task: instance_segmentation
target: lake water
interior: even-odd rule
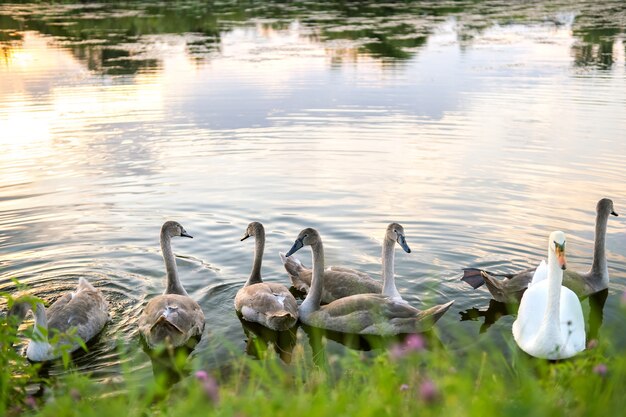
[[[288,251],[301,228],[315,226],[324,240],[327,263],[355,267],[379,277],[381,241],[388,222],[403,223],[412,254],[396,251],[397,283],[406,300],[417,306],[457,300],[436,326],[442,343],[452,350],[469,351],[493,340],[510,349],[512,316],[505,316],[481,334],[482,321],[460,321],[469,308],[487,309],[490,297],[485,289],[473,290],[460,280],[462,267],[479,266],[506,273],[535,265],[546,256],[547,234],[561,228],[568,236],[568,267],[585,271],[591,263],[596,202],[603,197],[612,198],[617,212],[626,216],[626,5],[621,1],[589,1],[543,2],[468,1],[383,4],[358,2],[224,3],[183,2],[173,6],[150,2],[46,5],[0,4],[0,291],[14,291],[11,278],[19,278],[32,293],[50,301],[74,287],[82,275],[104,291],[111,304],[112,320],[90,352],[76,359],[77,366],[102,380],[116,380],[125,360],[140,379],[152,377],[149,357],[139,349],[136,321],[146,301],[164,290],[164,269],[157,237],[165,219],[179,220],[194,238],[173,240],[183,284],[204,309],[207,323],[203,338],[193,353],[195,367],[216,368],[235,352],[244,353],[246,336],[232,306],[235,294],[250,273],[253,243],[239,240],[251,220],[261,221],[268,231],[263,271],[265,280],[289,284],[277,253]],[[604,330],[624,322],[619,300],[626,287],[626,224],[623,217],[610,217],[607,242],[611,286],[604,312]],[[120,343],[133,353],[121,359],[115,347]],[[344,347],[329,340],[327,350],[340,353]],[[296,255],[310,265],[310,252],[307,248]],[[621,331],[615,344],[626,349],[626,337]],[[299,330],[298,343],[306,344],[307,337]]]

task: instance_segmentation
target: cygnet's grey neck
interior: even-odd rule
[[[600,213],[597,214],[596,222],[594,242],[593,260],[591,270],[591,275],[602,275],[604,279],[608,280],[608,268],[605,250],[606,235],[608,219],[608,214]]]
[[[162,230],[160,240],[162,253],[166,267],[167,279],[165,294],[171,294],[188,295],[186,291],[180,283],[177,270],[176,261],[171,245],[171,237]]]
[[[255,232],[255,245],[253,265],[252,270],[250,276],[245,285],[250,285],[263,282],[262,280],[261,271],[262,261],[264,250],[265,238],[265,234],[263,229],[259,228]]]
[[[383,242],[382,255],[383,279],[383,295],[389,296],[389,297],[402,299],[398,291],[395,284],[395,272],[394,268],[395,260],[395,241],[386,237]]]
[[[307,295],[300,307],[301,313],[310,313],[319,309],[322,296],[324,265],[324,250],[321,240],[311,245],[312,255],[312,262],[313,266],[311,286]]]

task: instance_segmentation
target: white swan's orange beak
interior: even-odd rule
[[[565,254],[564,245],[562,246],[557,244],[555,248],[555,252],[557,257],[557,261],[562,270],[566,270],[566,258]]]

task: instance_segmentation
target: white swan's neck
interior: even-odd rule
[[[313,312],[319,309],[322,295],[324,264],[324,252],[322,242],[320,241],[311,246],[312,252],[312,262],[313,266],[311,286],[307,295],[300,307],[301,314],[305,314]]]
[[[167,272],[167,282],[165,294],[171,294],[188,295],[184,288],[182,286],[179,280],[175,257],[172,250],[170,236],[163,231],[160,238],[161,248]]]
[[[550,249],[548,257],[548,272],[547,283],[548,287],[547,304],[542,323],[537,334],[537,340],[549,340],[554,343],[554,349],[557,350],[563,347],[563,335],[561,334],[560,315],[560,298],[563,275],[563,271],[557,261],[555,252]]]
[[[604,279],[608,280],[608,268],[605,250],[606,234],[608,218],[608,215],[603,215],[602,213],[598,213],[596,219],[595,235],[593,256],[593,260],[591,269],[591,273],[595,275],[600,274],[602,275]]]
[[[389,297],[401,299],[402,298],[397,289],[395,283],[395,273],[394,269],[395,259],[395,241],[386,237],[383,242],[382,255],[382,261],[383,289],[382,294]]]
[[[37,303],[34,312],[35,320],[33,334],[33,338],[28,345],[27,350],[27,357],[33,360],[41,361],[50,357],[52,351],[52,347],[48,340],[48,329],[47,318],[44,306],[40,303]]]
[[[265,234],[263,230],[257,229],[255,232],[255,243],[254,258],[252,270],[250,276],[245,285],[250,285],[263,282],[262,280],[261,273],[262,259],[264,251],[265,239]]]

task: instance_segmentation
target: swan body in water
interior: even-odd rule
[[[63,351],[70,353],[81,347],[81,343],[75,337],[80,338],[83,343],[87,343],[102,331],[109,319],[108,304],[101,292],[90,284],[86,279],[81,277],[75,291],[65,294],[58,299],[46,310],[41,302],[37,302],[34,306],[29,302],[17,302],[13,305],[9,314],[17,316],[21,322],[29,310],[33,310],[35,319],[33,339],[29,342],[26,352],[27,359],[35,362],[48,361],[61,357]],[[50,344],[51,338],[55,333],[62,333],[58,343],[54,345]],[[74,333],[72,337],[64,337],[68,333]]]
[[[565,251],[565,236],[563,232],[557,231],[550,234],[548,253],[547,276],[543,276],[539,270],[532,282],[522,297],[517,317],[512,327],[514,338],[519,347],[531,356],[552,360],[570,358],[585,349],[585,332],[584,319],[580,302],[575,293],[566,287],[562,286],[563,272],[566,266]]]
[[[180,236],[192,238],[178,222],[168,221],[162,225],[160,236],[161,248],[167,272],[167,284],[164,294],[154,297],[145,307],[139,319],[139,330],[150,350],[160,344],[164,344],[174,347],[185,346],[191,338],[200,337],[204,328],[205,322],[204,314],[198,303],[189,296],[179,280],[175,257],[171,247],[171,238]]]
[[[258,222],[252,222],[248,226],[242,240],[255,236],[255,246],[253,266],[250,276],[244,286],[237,292],[234,303],[236,311],[244,320],[257,323],[274,330],[280,331],[287,330],[295,324],[298,318],[298,308],[295,298],[283,284],[263,282],[261,275],[261,267],[265,241],[265,233],[263,225]]]

